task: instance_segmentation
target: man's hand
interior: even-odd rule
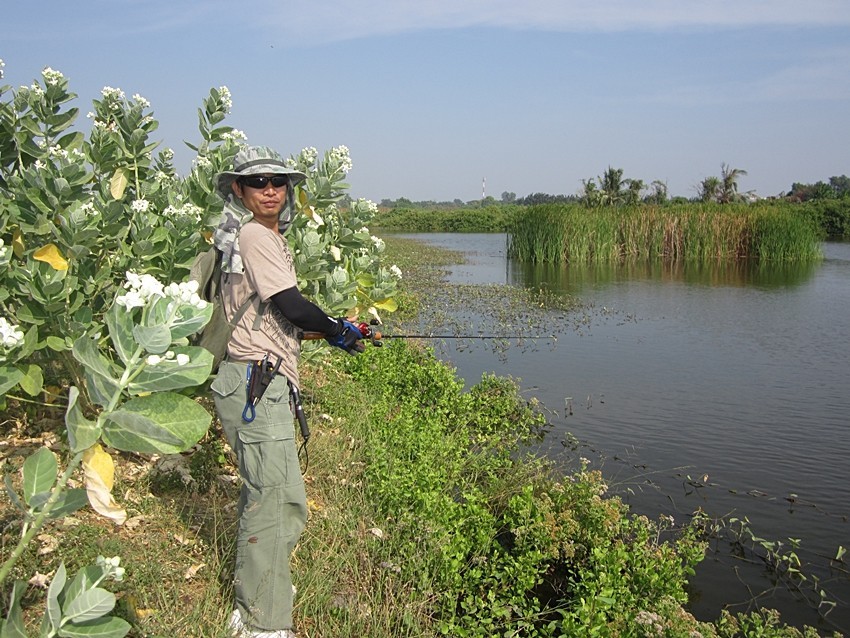
[[[340,318],[338,320],[342,326],[341,331],[336,336],[330,337],[326,337],[326,341],[333,346],[338,347],[353,355],[365,351],[365,345],[362,340],[362,335],[356,325],[346,319]]]

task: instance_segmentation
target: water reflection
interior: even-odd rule
[[[640,261],[617,264],[565,265],[547,264],[510,264],[508,283],[519,285],[544,285],[551,288],[566,290],[577,295],[588,286],[598,286],[621,281],[648,280],[664,282],[674,281],[693,285],[714,286],[754,286],[764,288],[781,288],[799,286],[811,280],[821,262],[771,264],[752,260],[743,260],[730,263],[668,263]]]

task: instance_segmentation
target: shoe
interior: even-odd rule
[[[234,638],[297,638],[295,633],[288,629],[284,629],[268,631],[262,631],[252,630],[246,626],[242,620],[240,610],[234,609],[232,613],[228,624],[228,628]]]

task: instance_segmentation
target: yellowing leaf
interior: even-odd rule
[[[114,462],[111,456],[105,452],[99,443],[96,443],[84,451],[83,458],[83,463],[89,466],[90,470],[97,473],[107,489],[111,490],[114,483]]]
[[[13,238],[12,245],[14,254],[19,258],[23,257],[25,248],[24,245],[22,235],[19,229],[16,229],[13,234]]]
[[[45,262],[51,265],[54,269],[63,271],[68,269],[68,263],[59,250],[52,242],[34,251],[33,257],[35,260]]]
[[[398,304],[394,298],[389,298],[376,303],[375,301],[374,306],[377,308],[390,312],[394,312],[398,308]]]
[[[110,455],[103,451],[98,443],[84,451],[82,467],[84,471],[85,485],[89,501],[93,509],[101,515],[110,519],[120,526],[127,520],[127,512],[116,503],[111,493],[114,479],[114,463]]]
[[[128,180],[125,168],[117,168],[110,180],[110,193],[115,200],[121,199],[128,184]]]

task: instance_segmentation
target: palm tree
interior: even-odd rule
[[[737,181],[740,177],[747,175],[747,171],[735,168],[731,168],[724,162],[721,166],[721,175],[717,199],[718,203],[728,203],[739,200]]]
[[[623,178],[623,169],[615,169],[609,166],[601,178],[598,179],[603,195],[604,204],[615,205],[620,203],[625,200],[625,194],[622,189],[626,182]]]

